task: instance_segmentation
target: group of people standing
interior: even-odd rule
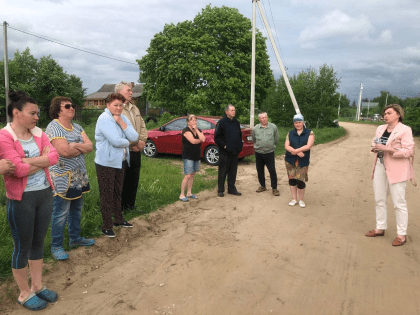
[[[214,140],[219,149],[218,194],[219,197],[224,197],[225,183],[227,176],[227,187],[228,194],[239,196],[243,195],[237,189],[235,184],[236,180],[238,164],[238,158],[243,146],[242,133],[240,123],[235,117],[236,113],[235,108],[231,103],[225,109],[226,116],[217,123],[214,136]],[[308,180],[308,170],[310,159],[310,150],[314,143],[314,133],[305,127],[303,115],[298,114],[293,117],[293,123],[295,128],[288,133],[284,144],[286,151],[285,162],[289,180],[289,184],[292,195],[292,199],[289,203],[290,207],[296,205],[299,197],[299,207],[306,207],[303,200],[306,184]],[[274,196],[279,196],[278,182],[275,164],[275,150],[279,140],[279,135],[278,130],[275,124],[268,122],[268,116],[266,112],[260,112],[258,118],[260,123],[255,126],[252,131],[252,140],[254,144],[256,164],[258,179],[260,185],[256,191],[258,193],[267,191],[265,179],[265,167],[267,167],[270,177],[272,192]]]
[[[414,151],[414,142],[411,128],[403,124],[404,110],[399,104],[389,104],[383,110],[385,124],[378,127],[372,145],[371,152],[376,153],[373,167],[372,176],[376,207],[376,228],[364,234],[368,237],[384,236],[387,228],[387,195],[391,194],[396,215],[397,227],[397,236],[391,245],[396,246],[401,246],[407,241],[408,211],[405,197],[407,181],[411,180],[416,187],[413,165]],[[314,144],[315,137],[313,132],[305,126],[304,117],[299,113],[293,117],[293,129],[287,134],[284,146],[286,151],[285,162],[292,198],[288,205],[293,206],[297,204],[302,208],[306,207],[304,198],[310,160],[310,150]],[[225,109],[225,117],[218,121],[215,131],[214,140],[219,149],[218,188],[218,197],[224,197],[226,177],[228,194],[239,196],[243,195],[236,189],[236,179],[238,164],[238,156],[242,149],[243,143],[240,123],[235,117],[236,113],[234,105],[230,104]],[[275,196],[280,195],[277,185],[277,177],[274,152],[279,140],[277,127],[268,121],[267,113],[261,112],[258,116],[260,123],[252,129],[259,186],[255,192],[260,193],[267,190],[265,180],[265,166],[269,171],[272,191]],[[185,155],[183,150],[184,167],[186,176],[182,184],[181,201],[189,201],[184,194],[186,183],[190,183],[188,187],[188,194],[194,196],[191,192],[192,182],[187,178],[193,178],[195,172],[199,170],[199,150],[201,142],[206,141],[199,130],[193,132],[190,125],[190,120],[195,122],[195,116],[191,115],[187,118],[188,126],[183,132],[184,150],[188,151],[191,146],[196,146],[196,158],[198,167],[193,169],[193,173],[187,173],[185,166]]]
[[[0,131],[0,172],[4,177],[7,200],[7,215],[14,242],[14,250],[12,258],[12,272],[21,292],[16,302],[31,310],[38,310],[57,300],[58,294],[42,285],[43,242],[50,223],[52,236],[51,251],[54,259],[63,260],[69,258],[63,247],[64,229],[67,222],[71,247],[80,245],[91,246],[96,241],[81,236],[81,213],[83,206],[83,194],[91,191],[84,156],[93,150],[93,145],[81,126],[73,122],[76,107],[68,97],[57,97],[52,100],[49,113],[52,119],[44,132],[36,126],[39,111],[36,101],[22,92],[10,91],[9,96],[11,100],[7,113],[12,122]],[[100,194],[100,202],[103,221],[102,232],[108,237],[115,237],[114,227],[134,227],[123,217],[123,210],[134,208],[141,164],[141,153],[147,139],[147,132],[138,108],[131,103],[132,93],[131,84],[122,81],[106,99],[106,108],[98,119],[95,131],[96,149],[95,162]],[[414,144],[411,128],[402,124],[404,112],[400,105],[392,104],[383,109],[386,124],[378,127],[372,149],[376,154],[372,176],[376,203],[376,228],[365,234],[369,237],[383,236],[387,227],[386,198],[390,190],[397,218],[397,236],[392,245],[399,246],[406,242],[408,215],[405,194],[407,180],[414,180],[413,162]],[[287,135],[284,146],[286,151],[285,162],[292,198],[288,205],[305,207],[304,196],[310,160],[310,150],[314,143],[314,133],[305,127],[304,118],[300,113],[293,117],[294,128]],[[242,196],[236,187],[238,156],[243,147],[241,127],[235,116],[235,107],[230,104],[225,109],[226,116],[217,123],[214,139],[219,149],[218,197],[224,197],[225,183],[227,176],[227,194]],[[263,112],[258,115],[260,123],[252,129],[259,185],[256,193],[267,191],[264,171],[266,166],[270,174],[272,193],[279,197],[274,151],[279,141],[278,127],[268,121],[267,113]],[[200,145],[206,138],[197,126],[197,116],[188,114],[187,127],[182,131],[184,170],[185,176],[181,185],[180,201],[198,198],[192,191],[194,176],[200,167]],[[31,286],[28,282],[28,264],[31,277]]]
[[[57,301],[58,294],[42,285],[42,271],[44,240],[51,221],[51,254],[57,260],[66,260],[69,256],[63,245],[65,226],[68,222],[69,246],[92,246],[96,241],[81,236],[81,213],[83,206],[83,194],[91,191],[84,156],[93,150],[93,144],[81,126],[73,122],[76,107],[68,97],[55,97],[51,102],[49,113],[52,119],[44,132],[36,125],[39,119],[39,109],[36,101],[22,92],[9,91],[10,102],[7,113],[12,122],[0,131],[0,173],[4,175],[7,203],[7,215],[14,242],[14,249],[12,257],[12,272],[20,291],[17,302],[31,311],[45,308],[49,303]],[[144,122],[137,107],[131,103],[132,91],[130,83],[122,82],[116,86],[116,93],[110,94],[106,100],[106,108],[97,121],[95,132],[96,148],[95,162],[99,187],[101,210],[103,220],[102,233],[109,237],[116,237],[112,227],[133,227],[123,217],[122,210],[134,208],[141,164],[141,152],[147,139],[147,133]],[[28,283],[28,264],[32,284]]]

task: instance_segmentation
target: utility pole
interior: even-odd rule
[[[361,104],[362,96],[363,86],[361,82],[360,87],[360,91],[359,98],[358,107],[356,119],[358,121],[360,121],[361,109]]]
[[[389,93],[387,93],[386,99],[384,107],[388,106],[387,105],[387,101]]]
[[[338,119],[340,115],[341,100],[341,92],[339,98],[338,114]]]
[[[8,94],[9,92],[9,81],[8,62],[8,57],[7,38],[7,22],[5,21],[3,22],[4,40],[4,63],[5,83],[5,90],[6,110],[6,115],[7,123],[9,123],[10,119],[7,113],[8,111],[8,107],[10,102]]]
[[[369,113],[370,99],[368,102],[367,118],[369,118]]]
[[[253,5],[252,26],[252,54],[251,75],[251,94],[250,107],[251,105],[250,112],[250,125],[252,129],[254,127],[254,123],[255,99],[255,65],[256,43],[256,1],[258,0],[253,0]]]

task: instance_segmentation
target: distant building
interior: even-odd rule
[[[370,108],[378,106],[380,104],[377,102],[362,102],[361,105],[362,108],[368,108],[368,107]]]
[[[109,94],[114,93],[116,84],[105,84],[96,92],[86,96],[85,101],[84,108],[98,108],[103,109],[105,106],[105,100]],[[140,110],[142,116],[145,116],[147,112],[147,104],[145,100],[142,96],[143,86],[144,88],[144,83],[136,84],[133,82],[131,82],[133,92],[132,97],[132,103],[138,106]]]

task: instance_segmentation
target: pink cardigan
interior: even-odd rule
[[[22,158],[26,158],[24,152],[19,140],[10,125],[9,124],[0,131],[0,159],[8,159],[17,166],[13,175],[4,175],[4,178],[7,198],[14,200],[21,200],[27,183],[28,176],[30,165],[22,162]],[[33,137],[41,153],[45,146],[50,146],[50,151],[47,156],[48,156],[50,166],[56,164],[59,158],[59,155],[55,148],[51,145],[47,136],[38,126],[29,131],[33,134]],[[43,168],[47,178],[51,187],[53,186],[49,173],[48,167]]]
[[[383,158],[387,176],[390,184],[393,184],[413,179],[413,183],[415,183],[413,166],[410,161],[410,157],[414,158],[414,148],[415,144],[414,142],[411,128],[399,122],[395,127],[387,141],[386,146],[390,146],[398,151],[393,153],[389,152],[384,152],[384,156]],[[376,137],[380,138],[388,126],[386,124],[378,127],[376,131]],[[376,153],[375,156],[372,174],[372,179],[373,179],[377,158]],[[372,145],[374,145],[374,141],[372,141]]]

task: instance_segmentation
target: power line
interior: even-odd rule
[[[278,33],[276,29],[274,20],[273,15],[272,9],[271,8],[271,4],[269,0],[268,0],[270,12],[272,20],[273,28],[276,34],[277,43],[278,49],[279,47],[281,57],[284,63],[284,65],[287,69],[288,68],[285,60],[284,55],[281,48],[279,39],[278,38]],[[264,4],[263,5],[264,7]]]
[[[43,36],[13,27],[8,24],[9,28],[35,37],[40,38],[44,40],[52,42],[56,44],[60,45],[80,51],[94,55],[113,60],[138,66],[138,65],[139,64],[128,61],[116,58],[112,56],[108,56],[101,53],[89,51],[85,49],[77,47],[76,45],[70,44]]]

